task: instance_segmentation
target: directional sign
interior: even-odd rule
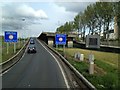
[[[55,44],[58,45],[58,44],[63,45],[67,44],[66,43],[66,34],[56,34],[55,40]]]
[[[17,32],[9,31],[5,31],[4,41],[7,42],[17,42]]]

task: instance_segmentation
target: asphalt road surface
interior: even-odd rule
[[[16,65],[12,67],[9,71],[2,75],[2,88],[67,88],[67,87],[64,77],[58,64],[52,55],[49,53],[47,51],[37,40],[35,40],[36,50],[37,48],[37,53],[33,54],[29,54],[26,52],[24,56]]]

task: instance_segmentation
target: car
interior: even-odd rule
[[[34,41],[30,41],[30,44],[35,44],[35,42]]]
[[[27,53],[36,53],[37,52],[36,48],[34,44],[29,44],[27,51]]]
[[[30,44],[35,44],[35,42],[32,38],[30,41]]]

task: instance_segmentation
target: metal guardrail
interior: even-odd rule
[[[28,45],[29,39],[24,46],[16,53],[18,54],[16,54],[12,57],[6,61],[0,64],[1,70],[0,69],[0,74],[4,72],[17,63],[23,55],[24,51],[25,53],[26,46]]]
[[[100,45],[100,48],[98,49],[92,49],[86,48],[86,47],[85,43],[78,42],[74,41],[74,44],[77,44],[77,46],[74,45],[74,47],[76,47],[84,49],[93,50],[106,52],[119,53],[120,53],[120,46],[110,46],[104,45]]]
[[[71,69],[80,80],[82,80],[85,85],[91,90],[98,90],[95,88],[96,87],[92,85],[83,75],[70,64],[63,56],[56,51],[50,47],[44,42],[44,46],[45,45],[57,55],[61,58],[64,63]]]

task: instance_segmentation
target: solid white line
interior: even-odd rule
[[[50,55],[54,58],[58,65],[60,69],[62,74],[67,88],[69,89],[70,87],[68,84],[68,82],[65,75],[63,70],[61,66],[55,56],[47,49],[46,48],[38,39],[36,40],[44,47],[47,52],[49,52]]]
[[[27,49],[26,47],[25,51],[20,59],[17,63],[7,70],[3,73],[1,74],[0,75],[1,76],[5,74],[12,69],[15,65],[19,63],[20,60],[22,60],[25,55],[25,54],[27,50]],[[28,48],[28,45],[27,46]]]

